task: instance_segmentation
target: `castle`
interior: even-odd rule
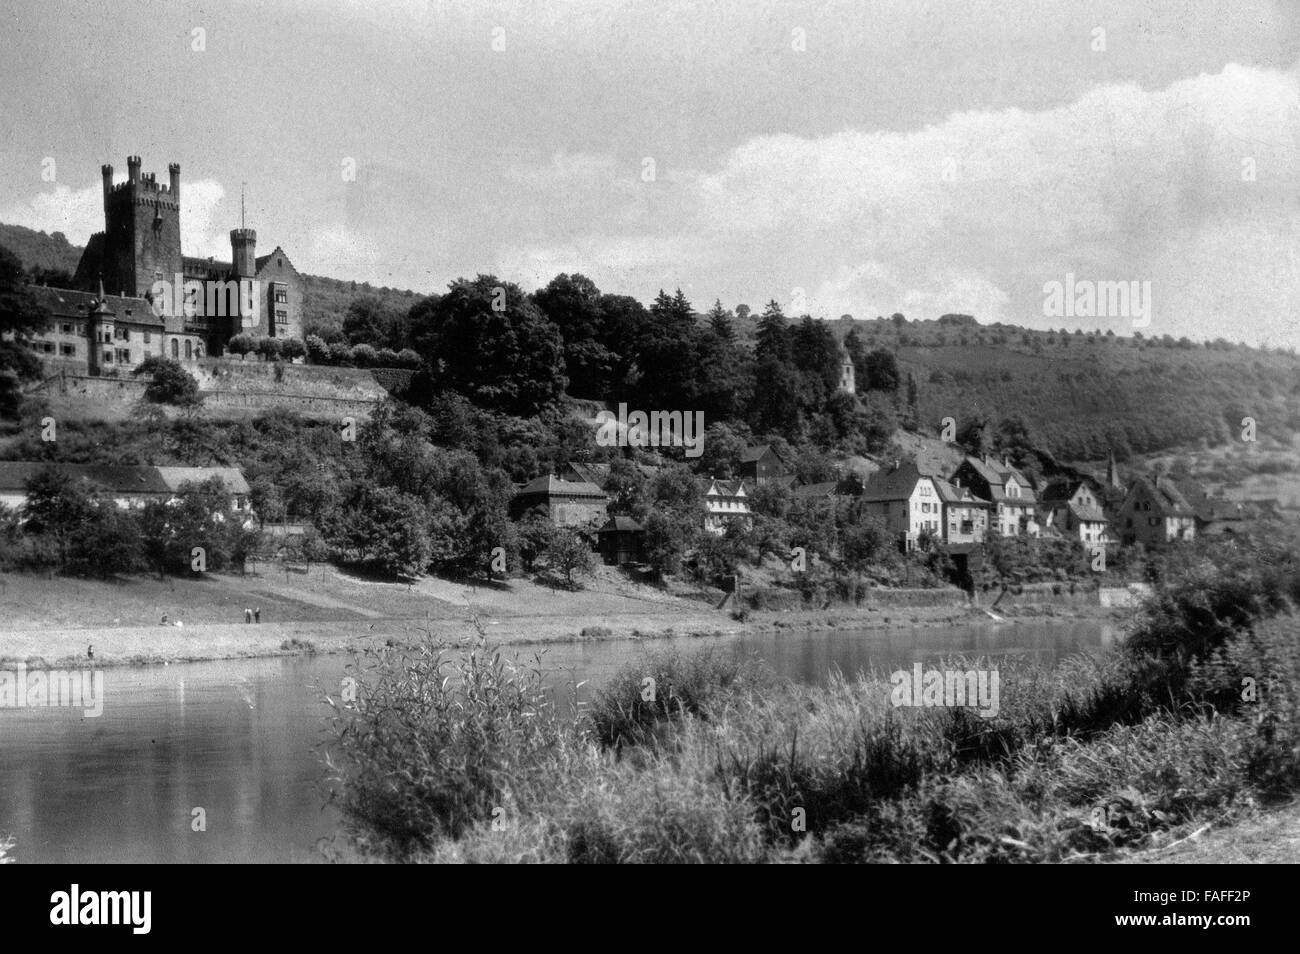
[[[187,361],[221,354],[234,334],[283,338],[302,337],[302,281],[281,246],[264,256],[256,256],[256,231],[243,227],[231,230],[231,262],[182,255],[180,232],[181,190],[180,165],[169,164],[169,184],[159,184],[155,174],[142,174],[140,156],[130,156],[127,181],[114,184],[112,165],[102,166],[105,231],[93,235],[84,250],[70,289],[41,287],[32,290],[53,316],[44,332],[31,339],[34,351],[69,368],[97,375],[127,370],[154,354]]]

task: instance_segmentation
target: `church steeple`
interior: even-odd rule
[[[1108,455],[1107,482],[1110,487],[1122,491],[1124,488],[1119,476],[1117,465],[1113,451],[1112,449]]]

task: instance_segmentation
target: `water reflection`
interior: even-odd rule
[[[315,842],[337,832],[337,816],[326,808],[318,750],[325,711],[313,686],[337,688],[345,672],[345,656],[219,662],[105,671],[105,710],[99,718],[84,718],[80,709],[0,709],[0,832],[14,835],[19,862],[226,862],[318,860]],[[585,694],[650,648],[719,645],[764,659],[782,677],[810,684],[823,683],[830,672],[886,671],[955,654],[1026,657],[1050,664],[1069,654],[1113,643],[1119,633],[1109,624],[1092,622],[1063,625],[971,626],[937,629],[771,633],[733,637],[567,644],[518,650],[524,657],[540,651],[548,681],[564,699],[568,684],[586,680]],[[194,831],[195,808],[205,811],[206,831]]]

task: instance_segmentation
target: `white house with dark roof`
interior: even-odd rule
[[[52,468],[68,477],[85,490],[102,492],[112,497],[120,509],[142,508],[149,501],[174,501],[185,485],[201,483],[213,477],[219,477],[230,495],[229,513],[251,516],[250,488],[240,469],[228,467],[160,467],[141,465],[78,464],[37,461],[0,461],[0,504],[18,511],[27,503],[27,482],[44,471]]]
[[[734,521],[742,521],[747,528],[752,523],[751,512],[748,500],[749,492],[744,479],[724,480],[713,478],[709,482],[704,494],[705,509],[704,530],[719,536],[725,533],[727,526]]]
[[[1086,545],[1109,542],[1108,522],[1101,503],[1086,480],[1077,479],[1066,481],[1054,481],[1045,486],[1040,496],[1040,510],[1043,526],[1064,536],[1074,538]]]
[[[941,539],[943,534],[943,507],[936,477],[921,472],[914,463],[895,463],[878,471],[866,481],[860,498],[865,511],[880,518],[888,531],[905,551],[914,549],[922,533],[929,532]]]
[[[990,531],[1002,536],[1039,536],[1040,530],[1036,513],[1037,502],[1032,483],[1025,475],[1006,460],[997,461],[987,456],[982,458],[967,456],[952,476],[968,486],[975,495],[992,503]]]

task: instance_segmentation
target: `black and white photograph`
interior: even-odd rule
[[[0,24],[0,864],[14,866],[345,864],[838,864],[1110,866],[1109,882],[1132,887],[1094,916],[1115,934],[1160,924],[1241,935],[1249,891],[1235,870],[1189,879],[1178,866],[1300,863],[1300,4],[1292,0],[518,0],[4,0]],[[149,934],[148,896],[112,896],[112,871],[63,878],[35,921]]]

